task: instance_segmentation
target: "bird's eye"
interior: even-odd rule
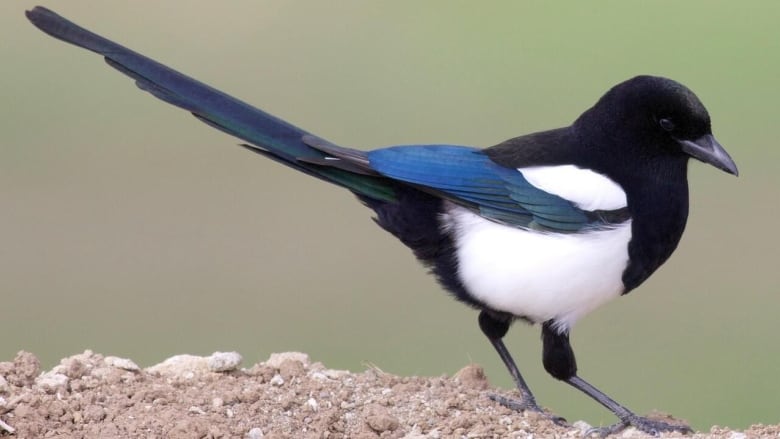
[[[675,124],[671,119],[667,118],[662,118],[658,120],[658,122],[662,129],[668,132],[672,132],[675,128]]]

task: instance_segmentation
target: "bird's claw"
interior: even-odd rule
[[[594,427],[585,432],[585,436],[590,436],[595,434],[603,438],[621,431],[630,426],[632,426],[641,431],[657,438],[661,433],[672,432],[679,432],[683,434],[693,433],[693,431],[689,426],[682,424],[673,424],[662,421],[634,415],[612,425],[605,427]]]
[[[561,426],[569,426],[565,418],[552,414],[539,407],[533,399],[515,399],[509,398],[496,394],[489,394],[488,397],[492,400],[512,410],[520,412],[528,411],[537,413],[553,422],[555,424]]]

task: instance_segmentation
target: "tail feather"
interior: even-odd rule
[[[139,87],[166,102],[191,112],[195,117],[209,125],[252,144],[255,151],[295,169],[345,187],[360,195],[388,201],[394,198],[393,181],[363,172],[355,174],[346,166],[332,166],[326,159],[327,153],[306,144],[303,139],[311,135],[306,131],[185,75],[83,28],[45,8],[39,6],[25,13],[29,20],[42,31],[56,38],[102,55],[109,65],[134,79]]]

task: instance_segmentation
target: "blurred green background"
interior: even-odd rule
[[[674,258],[640,289],[585,318],[572,333],[582,376],[639,413],[658,408],[684,418],[700,429],[715,424],[736,427],[780,421],[780,371],[777,208],[779,190],[777,132],[780,96],[780,2],[547,2],[181,1],[93,2],[72,0],[47,4],[64,16],[337,143],[364,148],[406,143],[443,142],[489,146],[516,135],[568,124],[613,84],[642,73],[670,76],[692,87],[712,113],[715,134],[740,165],[739,179],[692,161],[690,174],[692,203],[688,230]],[[507,372],[476,326],[476,313],[448,298],[405,248],[370,222],[370,214],[351,195],[240,149],[238,141],[149,96],[93,54],[64,45],[31,27],[22,14],[34,1],[0,2],[0,360],[10,360],[21,348],[37,354],[46,367],[87,348],[151,365],[175,354],[238,350],[250,365],[276,351],[302,350],[331,367],[362,371],[368,361],[393,374],[450,375],[471,361],[484,365],[493,384],[512,387]],[[612,415],[542,371],[538,329],[516,324],[507,340],[539,401],[571,420],[609,424]]]

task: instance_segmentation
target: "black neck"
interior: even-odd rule
[[[629,247],[630,262],[623,274],[623,282],[626,289],[624,294],[638,286],[666,261],[677,246],[685,228],[688,212],[687,160],[680,160],[669,164],[677,169],[666,169],[667,172],[643,176],[633,176],[627,186],[628,206],[632,216],[632,237]]]

